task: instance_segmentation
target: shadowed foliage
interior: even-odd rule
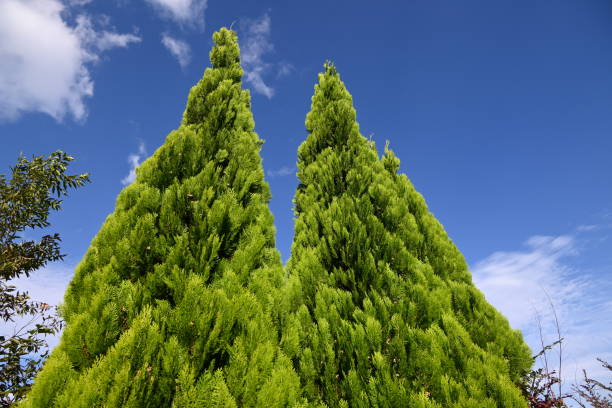
[[[295,198],[295,235],[288,267],[289,280],[285,290],[282,348],[293,361],[301,379],[304,394],[309,400],[342,407],[527,407],[526,402],[515,383],[531,367],[530,352],[519,331],[511,329],[506,318],[490,305],[473,283],[464,259],[405,175],[398,174],[399,161],[388,148],[380,159],[374,145],[360,134],[351,98],[334,66],[327,62],[314,91],[311,110],[306,117],[307,138],[298,149],[298,177],[300,182]]]

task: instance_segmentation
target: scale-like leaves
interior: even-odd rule
[[[334,406],[369,407],[525,407],[526,403],[514,383],[530,365],[530,352],[520,333],[511,329],[506,319],[489,304],[473,284],[464,259],[405,175],[398,174],[399,161],[387,147],[381,159],[372,143],[360,134],[351,98],[333,64],[327,63],[315,89],[311,109],[306,118],[307,138],[298,149],[298,176],[300,183],[295,196],[295,235],[288,267],[289,282],[285,290],[288,314],[283,327],[283,350],[295,361],[305,394],[311,401]]]
[[[47,361],[23,407],[149,407],[254,406],[279,407],[299,403],[300,397],[299,378],[278,345],[279,336],[274,304],[283,281],[283,272],[279,254],[275,248],[273,219],[268,207],[271,192],[265,182],[259,151],[262,142],[254,131],[249,92],[241,87],[242,72],[236,33],[223,28],[212,36],[216,43],[210,54],[212,67],[207,68],[201,81],[191,89],[181,126],[169,134],[164,144],[138,168],[136,180],[119,194],[115,210],[106,220],[78,267],[66,293],[63,314],[67,324],[60,343]]]

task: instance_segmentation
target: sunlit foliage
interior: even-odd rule
[[[242,89],[239,50],[235,32],[222,29],[213,36],[215,44],[210,54],[212,68],[207,68],[201,81],[191,89],[181,126],[169,134],[164,144],[138,168],[136,180],[119,194],[115,210],[106,220],[78,267],[66,293],[62,312],[67,325],[58,346],[44,365],[23,407],[213,407],[255,406],[278,407],[299,402],[299,379],[289,359],[279,349],[275,302],[284,278],[279,252],[275,249],[273,218],[268,208],[270,190],[265,182],[259,152],[262,141],[254,131],[249,92]]]

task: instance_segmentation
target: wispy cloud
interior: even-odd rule
[[[122,179],[121,182],[124,186],[130,184],[135,181],[136,175],[136,169],[140,164],[146,154],[145,146],[143,142],[140,142],[139,147],[137,153],[130,154],[128,157],[128,162],[131,168],[127,176]]]
[[[263,61],[263,56],[274,49],[273,45],[270,40],[271,26],[271,21],[270,16],[266,13],[259,19],[253,20],[247,19],[241,22],[241,26],[244,32],[240,40],[242,66],[245,72],[245,79],[253,88],[257,92],[270,98],[274,95],[274,89],[265,83],[263,77],[266,72],[271,68],[272,64]]]
[[[19,291],[24,291],[28,292],[32,300],[48,303],[49,305],[56,306],[62,302],[65,290],[73,274],[73,267],[61,262],[55,262],[31,273],[29,277],[22,276],[22,277],[8,281],[8,284],[16,286]]]
[[[126,48],[129,44],[141,42],[141,38],[134,34],[120,34],[113,31],[99,30],[95,30],[93,21],[89,16],[82,14],[76,18],[77,25],[74,29],[75,33],[81,41],[82,46],[86,47],[89,59],[96,62],[99,58],[99,52],[106,51],[115,48]],[[97,20],[106,27],[109,23],[108,18],[103,17]]]
[[[280,168],[275,170],[269,170],[267,171],[267,175],[272,178],[275,177],[282,177],[294,174],[295,170],[295,168],[286,166],[284,166]]]
[[[162,17],[171,19],[180,24],[204,27],[204,14],[207,7],[207,0],[147,0],[160,14]]]
[[[571,265],[587,251],[590,240],[595,242],[595,238],[582,235],[564,235],[560,236],[533,236],[526,241],[524,250],[496,252],[472,267],[473,278],[476,285],[485,295],[488,301],[507,317],[512,327],[521,329],[527,342],[535,353],[541,349],[536,317],[539,313],[542,324],[545,345],[557,340],[553,314],[546,293],[550,294],[559,321],[563,343],[563,365],[562,380],[565,385],[564,392],[570,392],[569,385],[582,380],[581,370],[585,368],[590,377],[602,380],[610,373],[595,359],[598,357],[612,362],[612,303],[609,294],[612,289],[612,268],[596,277]],[[558,362],[558,354],[554,359]]]
[[[68,10],[65,4],[57,0],[2,0],[0,4],[0,73],[0,120],[17,120],[24,112],[40,112],[48,114],[58,121],[69,115],[78,121],[84,120],[86,115],[85,99],[94,95],[94,83],[90,73],[90,64],[99,60],[100,53],[119,47],[125,47],[141,39],[134,34],[121,34],[111,30],[96,29],[90,17],[84,14],[78,15],[74,24],[69,24],[65,18]],[[75,3],[84,4],[83,0]]]
[[[277,64],[277,78],[281,78],[287,76],[296,69],[295,68],[292,64],[283,61]]]
[[[161,42],[168,50],[177,60],[181,68],[185,68],[189,64],[191,57],[191,50],[188,44],[181,40],[175,38],[166,33],[163,33]]]

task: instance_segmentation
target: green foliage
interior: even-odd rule
[[[305,396],[311,401],[334,406],[369,407],[527,407],[526,402],[514,382],[531,366],[530,351],[519,332],[511,329],[506,319],[489,304],[473,284],[464,259],[405,175],[397,174],[400,162],[387,147],[381,159],[372,143],[360,135],[352,100],[333,65],[327,62],[312,97],[312,108],[306,118],[307,138],[298,149],[298,177],[300,181],[295,198],[295,234],[282,303],[284,310],[282,348],[298,370]]]
[[[210,54],[212,67],[205,70],[202,80],[191,89],[181,126],[169,134],[165,143],[137,169],[136,181],[119,193],[115,210],[106,220],[78,267],[66,293],[62,312],[67,324],[60,343],[44,366],[23,407],[180,407],[287,406],[301,403],[299,379],[290,361],[279,348],[277,299],[284,277],[279,254],[275,248],[273,219],[268,207],[271,192],[265,182],[259,151],[262,142],[255,132],[248,91],[242,89],[237,37],[233,31],[222,29],[213,35],[215,45]]]
[[[7,181],[4,175],[0,175],[0,278],[7,280],[24,275],[29,277],[29,273],[44,266],[47,262],[64,259],[59,250],[60,235],[45,236],[38,242],[32,240],[15,242],[21,238],[17,235],[28,228],[45,228],[49,226],[48,217],[50,210],[58,211],[61,207],[61,196],[66,195],[69,188],[77,188],[89,181],[89,174],[66,176],[67,165],[74,159],[62,151],[56,151],[47,158],[38,156],[29,161],[21,155],[16,166],[12,168],[12,179]]]
[[[165,143],[138,168],[136,181],[118,195],[115,211],[108,217],[80,263],[66,293],[62,312],[67,324],[60,343],[39,374],[23,407],[309,407],[528,407],[516,383],[531,366],[530,352],[519,331],[512,330],[504,317],[490,305],[473,283],[464,259],[405,175],[398,174],[399,161],[387,147],[381,159],[373,144],[360,135],[351,97],[331,63],[319,77],[306,123],[309,135],[298,151],[298,188],[295,198],[295,236],[286,277],[274,241],[273,219],[268,207],[271,192],[264,180],[259,150],[262,142],[254,131],[249,92],[241,88],[240,54],[235,32],[223,28],[212,36],[216,43],[210,54],[212,68],[207,68],[201,81],[191,89],[180,127],[169,134]]]
[[[24,397],[48,352],[44,336],[61,330],[61,322],[46,303],[32,301],[27,293],[17,291],[16,286],[6,283],[11,279],[23,276],[29,277],[30,273],[44,266],[49,262],[63,259],[65,255],[60,253],[60,234],[46,235],[39,240],[21,240],[19,234],[27,229],[45,228],[49,226],[48,217],[50,211],[61,209],[61,197],[66,195],[69,188],[77,188],[89,181],[89,175],[65,175],[68,164],[74,159],[62,151],[56,151],[48,157],[36,156],[30,161],[20,155],[16,166],[12,168],[11,180],[7,180],[4,175],[0,175],[0,319],[6,322],[16,322],[17,317],[22,319],[11,337],[0,336],[0,407],[7,407]],[[27,315],[29,320],[23,325],[23,320]]]

